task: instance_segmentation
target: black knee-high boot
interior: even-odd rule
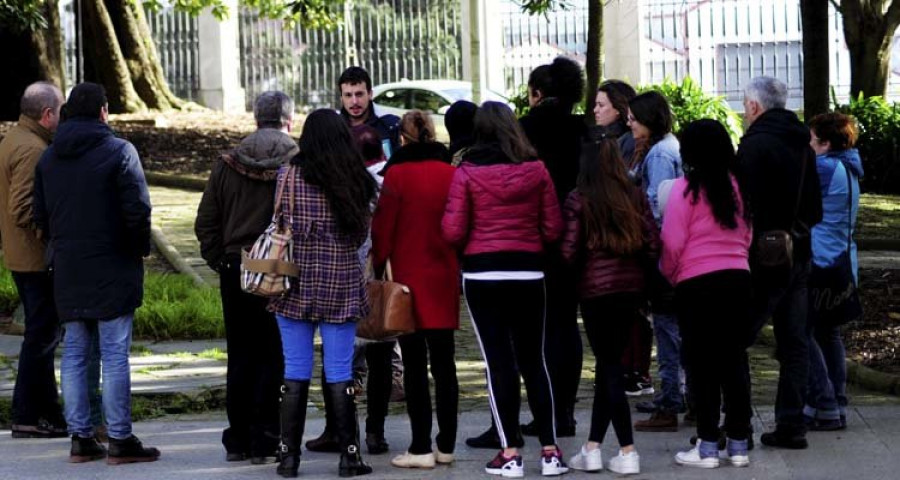
[[[277,472],[281,477],[292,478],[298,477],[301,450],[300,446],[306,419],[306,411],[310,382],[308,381],[285,380],[282,389],[283,393],[280,408],[281,436],[281,443],[279,449],[279,464],[277,468]]]
[[[339,477],[352,477],[372,473],[372,468],[363,462],[360,454],[359,443],[359,428],[357,416],[353,381],[327,383],[328,394],[332,395],[332,400],[334,407],[335,419],[341,450],[341,455],[339,467]]]
[[[331,398],[325,386],[325,372],[323,367],[321,376],[323,384],[323,396],[325,415],[325,426],[324,430],[320,436],[314,439],[307,441],[305,445],[308,451],[323,452],[338,453],[340,450],[337,438],[336,429],[334,419],[334,408],[332,404]]]

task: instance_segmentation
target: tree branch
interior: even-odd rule
[[[900,24],[900,1],[896,0],[892,0],[884,16],[886,28],[886,31],[893,37],[894,32]]]

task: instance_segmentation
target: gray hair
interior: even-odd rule
[[[40,120],[45,109],[50,109],[55,111],[63,101],[62,93],[57,86],[49,82],[40,81],[30,84],[25,90],[20,102],[20,113],[34,120]]]
[[[787,86],[781,81],[773,77],[762,76],[751,79],[745,89],[745,95],[747,99],[755,101],[765,110],[776,108],[785,108],[787,97]]]
[[[281,128],[286,122],[290,122],[293,118],[294,104],[293,100],[286,94],[280,91],[266,91],[259,95],[256,100],[254,108],[254,117],[259,128]]]

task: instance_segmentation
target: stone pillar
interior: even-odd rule
[[[229,14],[228,18],[220,22],[212,14],[210,9],[203,10],[199,18],[200,89],[200,102],[208,108],[230,112],[246,112],[245,93],[240,83],[239,38],[239,8],[237,0],[223,0],[223,4],[228,8]]]
[[[504,59],[503,55],[502,30],[497,24],[500,19],[499,2],[492,0],[460,0],[462,7],[462,21],[463,79],[473,83],[473,102],[480,104],[483,99],[482,91],[490,89],[496,92],[503,92],[505,87],[503,72]]]
[[[635,87],[645,82],[646,72],[645,58],[647,50],[647,40],[644,30],[644,12],[646,7],[643,0],[620,0],[604,4],[604,37],[605,55],[604,78],[625,80]]]

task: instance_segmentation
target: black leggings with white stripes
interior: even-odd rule
[[[552,385],[545,358],[545,295],[544,280],[477,280],[465,279],[464,284],[464,293],[487,368],[488,388],[491,410],[504,448],[518,448],[525,445],[519,429],[519,416],[521,400],[519,373],[524,380],[529,404],[538,428],[541,445],[548,446],[556,444]]]

